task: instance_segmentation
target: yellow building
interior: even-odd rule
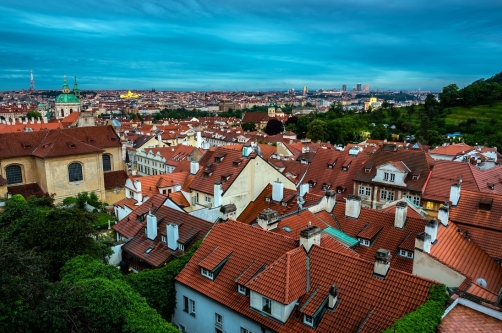
[[[127,94],[124,94],[119,96],[123,99],[133,99],[141,97],[141,95],[139,94],[135,94],[130,91],[129,90]]]
[[[57,202],[84,191],[96,193],[100,200],[107,202],[114,202],[124,196],[122,184],[127,176],[124,171],[122,156],[122,148],[119,138],[111,126],[101,126],[61,129],[45,131],[8,133],[0,134],[0,142],[9,143],[0,148],[0,176],[7,181],[7,191],[11,194],[21,194],[26,195],[46,193],[54,197]]]

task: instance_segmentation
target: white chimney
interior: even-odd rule
[[[199,131],[200,132],[196,132],[196,148],[201,148],[202,146],[202,141],[201,132]]]
[[[175,184],[174,188],[174,192],[179,192],[181,191],[181,187],[178,183],[176,184]]]
[[[151,212],[149,212],[147,216],[147,237],[151,240],[155,240],[155,239],[157,236],[157,220],[156,216],[151,214]]]
[[[299,193],[300,197],[304,197],[305,194],[309,192],[309,184],[307,183],[303,183],[305,184],[300,184],[299,189]]]
[[[326,209],[327,212],[330,213],[332,212],[336,204],[336,192],[333,190],[327,190],[325,194],[327,200],[325,209]]]
[[[142,202],[143,198],[142,195],[142,188],[141,183],[137,178],[134,182],[134,186],[136,189],[134,196],[134,199],[138,201],[138,203]]]
[[[339,292],[338,288],[334,283],[330,288],[328,298],[328,308],[333,309],[335,306],[338,300],[338,296]]]
[[[407,218],[407,214],[408,206],[407,202],[403,201],[399,201],[396,205],[395,219],[394,223],[394,227],[401,229],[403,228]]]
[[[346,199],[345,216],[354,218],[358,218],[360,214],[361,206],[361,199],[359,196],[353,195],[348,195]]]
[[[278,214],[275,210],[269,209],[267,209],[258,214],[257,220],[256,218],[258,224],[262,229],[267,230],[272,230],[276,228],[279,222],[278,219]]]
[[[42,117],[43,123],[47,123],[48,120],[47,117],[44,116]]]
[[[430,241],[433,245],[436,241],[437,237],[438,226],[438,222],[435,220],[428,220],[425,227],[425,233],[426,233],[431,236],[431,239]]]
[[[157,140],[160,142],[162,142],[162,137],[160,133],[159,133],[157,137]]]
[[[444,226],[448,226],[449,216],[449,208],[447,203],[446,203],[439,209],[438,214],[438,219]]]
[[[41,122],[40,117],[38,117],[37,120],[37,124],[40,124]]]
[[[453,207],[457,206],[460,198],[461,187],[460,183],[456,183],[451,186],[450,193],[450,202],[451,200]]]
[[[34,124],[34,117],[31,117],[31,119],[30,123],[33,124]]]
[[[319,227],[315,226],[311,226],[305,229],[303,229],[300,233],[300,246],[303,246],[307,252],[308,253],[313,245],[321,246],[320,245],[321,234],[321,230]]]
[[[193,175],[197,174],[197,173],[199,170],[199,163],[195,161],[191,161],[190,164],[190,173]]]
[[[214,183],[214,193],[213,208],[218,207],[220,207],[222,204],[223,187],[221,182],[218,181]]]
[[[166,225],[167,243],[168,248],[174,251],[178,249],[178,244],[179,234],[178,225],[174,223],[170,223]]]
[[[417,235],[415,239],[415,248],[420,250],[426,253],[430,253],[431,240],[431,236],[428,234],[424,232],[422,232]]]
[[[275,201],[279,202],[282,201],[283,197],[284,189],[284,184],[277,179],[272,185],[272,200]]]
[[[392,257],[389,250],[384,249],[380,249],[376,252],[375,257],[374,270],[374,274],[381,277],[385,277],[390,267],[390,262]]]
[[[225,221],[229,219],[236,219],[236,208],[235,204],[226,204],[228,205],[223,205],[220,209],[220,219]]]

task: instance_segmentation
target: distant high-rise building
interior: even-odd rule
[[[35,85],[33,73],[33,72],[31,69],[30,76],[30,86],[29,90],[32,91],[36,90]]]
[[[363,85],[363,90],[365,93],[369,93],[370,85],[366,84],[367,85]]]
[[[357,91],[361,91],[361,87],[362,87],[361,83],[357,83]]]
[[[344,84],[342,87],[342,91],[345,91],[343,92],[347,91],[347,86]]]
[[[303,89],[303,94],[304,96],[307,95],[308,91],[307,86],[304,86]]]

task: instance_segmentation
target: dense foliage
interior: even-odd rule
[[[405,315],[396,321],[393,326],[381,332],[384,333],[408,333],[412,332],[423,333],[430,333],[434,332],[441,321],[441,318],[444,312],[445,304],[449,297],[446,291],[446,287],[443,285],[434,285],[430,287],[428,300],[414,311]]]

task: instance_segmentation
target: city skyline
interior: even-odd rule
[[[501,71],[502,39],[499,34],[502,24],[498,18],[502,6],[500,2],[488,1],[480,5],[466,1],[441,0],[426,4],[417,0],[403,4],[392,0],[348,2],[311,1],[307,3],[292,1],[250,1],[233,5],[219,0],[210,2],[184,1],[166,3],[159,1],[144,2],[83,0],[77,5],[48,0],[43,3],[6,0],[0,6],[0,32],[2,36],[0,74],[0,90],[28,89],[30,85],[30,71],[33,70],[37,89],[60,89],[65,73],[69,78],[77,76],[84,89],[220,90],[261,90],[298,88],[306,86],[311,90],[341,88],[346,84],[348,92],[358,84],[369,84],[372,89],[438,90],[453,82],[462,87],[480,78],[487,78]]]

